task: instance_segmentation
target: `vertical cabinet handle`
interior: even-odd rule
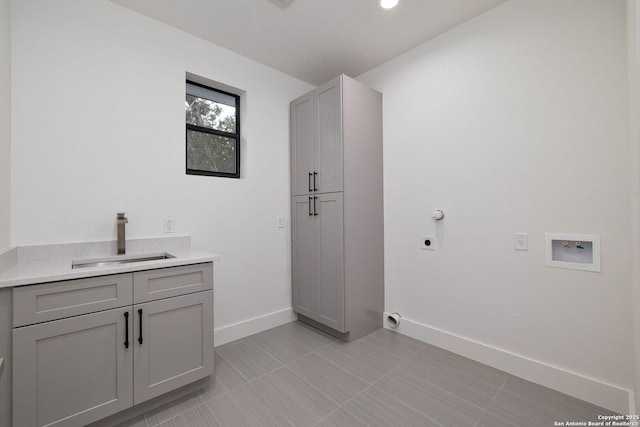
[[[314,171],[313,174],[313,192],[318,191],[317,189],[316,182],[316,178],[318,174],[318,173]]]
[[[312,203],[312,197],[309,197],[309,209],[308,207],[309,212],[309,216],[313,216],[311,205]]]
[[[129,319],[128,321],[129,316],[129,312],[127,311],[128,312],[124,312],[125,322],[125,340],[124,344],[125,348],[129,348]]]
[[[138,310],[139,318],[139,336],[138,340],[139,344],[141,344],[143,343],[142,332],[142,316],[143,310],[141,309]]]
[[[318,215],[317,210],[317,201],[318,197],[314,197],[314,211],[313,215],[316,216]]]
[[[309,192],[313,191],[311,182],[312,174],[310,171],[308,174],[308,188]]]

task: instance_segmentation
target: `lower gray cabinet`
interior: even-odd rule
[[[155,301],[134,306],[134,348],[135,371],[134,403],[135,405],[212,374],[214,365],[213,336],[213,291],[205,291],[192,294]]]
[[[201,284],[181,287],[183,294],[148,302],[126,299],[127,303],[120,308],[78,315],[25,326],[14,321],[13,336],[13,422],[14,427],[66,426],[83,426],[213,374],[214,369],[212,264],[201,264],[193,266],[159,269],[141,277],[152,277],[170,284],[176,282],[175,277],[188,275],[205,277]],[[37,285],[32,289],[45,296],[59,291],[56,283]],[[128,288],[125,293],[129,297],[136,284],[136,273],[117,276],[128,277]],[[95,288],[89,279],[82,279],[75,282],[79,288],[91,290]],[[22,299],[29,289],[14,290],[14,308]],[[64,282],[65,291],[75,291],[72,281]],[[97,278],[96,283],[111,283],[102,278]],[[38,304],[26,304],[33,312]],[[203,287],[210,289],[192,292]],[[86,305],[88,311],[92,305]]]
[[[325,193],[312,196],[297,196],[292,198],[292,249],[293,301],[294,311],[342,333],[347,332],[345,326],[345,300],[343,222],[343,193]]]
[[[17,427],[38,426],[82,426],[130,407],[133,400],[133,356],[131,311],[130,307],[90,314],[13,329],[13,425]],[[129,331],[129,348],[125,346],[127,327]]]

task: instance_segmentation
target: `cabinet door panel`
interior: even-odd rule
[[[317,229],[316,240],[317,266],[316,287],[318,304],[316,317],[314,319],[328,326],[341,332],[345,332],[345,305],[344,263],[343,222],[343,197],[342,193],[319,194],[317,202]]]
[[[331,192],[338,192],[343,190],[343,152],[341,75],[316,89],[317,95],[317,132],[316,155],[317,186],[318,192],[324,193]]]
[[[214,363],[213,330],[213,291],[205,291],[178,297],[170,298],[134,306],[134,317],[135,377],[134,404],[140,403],[197,380],[213,374]],[[138,341],[142,336],[142,344]]]
[[[131,333],[131,307],[90,314],[21,328],[13,329],[13,425],[22,427],[43,426],[78,426],[87,424],[132,406],[133,402],[133,346],[129,335],[129,348],[124,348],[126,325]],[[129,318],[123,315],[129,312]]]
[[[291,102],[290,109],[290,124],[291,128],[290,132],[291,156],[291,177],[292,195],[298,195],[313,192],[312,182],[313,174],[310,178],[309,173],[314,173],[315,120],[314,122],[315,111],[313,92],[311,92]]]
[[[313,214],[313,196],[299,196],[292,199],[292,287],[293,311],[315,319],[316,306],[315,275],[315,267],[316,263],[315,254],[315,222]]]

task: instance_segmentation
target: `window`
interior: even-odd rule
[[[240,149],[239,96],[186,80],[186,89],[185,111],[186,115],[186,174],[217,176],[235,178],[240,178]]]

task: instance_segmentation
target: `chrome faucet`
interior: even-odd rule
[[[129,222],[127,217],[126,219],[124,211],[117,214],[117,254],[122,255],[126,253],[125,229],[125,224]]]

